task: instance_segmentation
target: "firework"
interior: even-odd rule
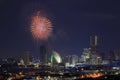
[[[37,14],[32,17],[31,31],[34,38],[38,40],[41,40],[39,39],[43,40],[47,40],[50,36],[52,32],[52,26],[50,20],[43,16],[41,16],[39,12]]]

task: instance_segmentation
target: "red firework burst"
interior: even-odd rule
[[[40,13],[36,13],[38,14],[32,17],[32,19],[31,30],[32,34],[35,39],[40,40],[38,39],[44,40],[49,39],[47,38],[51,35],[52,31],[52,26],[50,20],[45,17],[41,16]]]

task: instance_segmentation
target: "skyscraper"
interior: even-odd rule
[[[78,56],[76,55],[71,55],[71,63],[74,67],[78,62]]]
[[[80,62],[85,63],[83,64],[88,64],[89,63],[90,55],[90,50],[92,49],[88,48],[84,48],[83,54],[82,54],[80,58]]]
[[[98,44],[99,46],[98,41],[98,36],[96,35],[91,35],[90,38],[90,42],[91,54],[94,54],[98,53]]]
[[[45,45],[41,45],[40,48],[40,61],[42,64],[46,64],[47,62],[47,53],[46,46]]]
[[[24,54],[24,61],[25,65],[29,65],[32,60],[32,56],[29,51],[26,51]]]
[[[102,62],[101,57],[99,53],[99,46],[98,48],[99,44],[98,40],[99,40],[97,35],[91,35],[90,38],[90,50],[91,48],[90,53],[90,64],[95,65],[103,63]]]

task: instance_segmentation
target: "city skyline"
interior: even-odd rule
[[[75,54],[79,55],[82,54],[84,48],[89,48],[90,46],[90,38],[91,34],[95,34],[98,35],[99,39],[99,47],[101,51],[105,51],[109,50],[120,49],[120,36],[119,38],[120,30],[120,23],[119,25],[120,19],[120,7],[119,3],[120,1],[115,1],[111,0],[107,1],[100,0],[102,1],[90,0],[92,1],[86,0],[68,0],[70,1],[61,0],[57,1],[53,0],[18,0],[20,1],[12,0],[1,0],[0,3],[0,11],[1,9],[0,18],[0,29],[0,37],[1,35],[0,44],[0,50],[1,58],[4,57],[16,56],[18,57],[25,54],[24,53],[25,51],[29,51],[37,56],[39,56],[39,48],[41,44],[47,44],[60,54],[65,53],[66,55],[71,54]],[[41,40],[37,41],[33,39],[31,32],[30,33],[31,18],[36,11],[40,11],[43,14],[51,21],[53,28],[53,33],[51,37],[47,40]]]

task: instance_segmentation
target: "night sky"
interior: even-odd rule
[[[23,55],[25,51],[30,51],[35,56],[39,55],[39,46],[42,44],[47,44],[59,53],[62,54],[75,54],[79,55],[83,52],[83,48],[87,48],[90,47],[89,44],[89,39],[91,34],[97,34],[99,37],[99,47],[102,53],[103,52],[109,50],[120,49],[120,1],[118,0],[0,0],[0,56],[1,58],[6,57],[18,57]],[[43,13],[52,23],[53,29],[53,35],[49,39],[45,41],[41,41],[41,40],[37,42],[33,38],[30,31],[31,20],[31,16],[38,11],[39,11]]]

